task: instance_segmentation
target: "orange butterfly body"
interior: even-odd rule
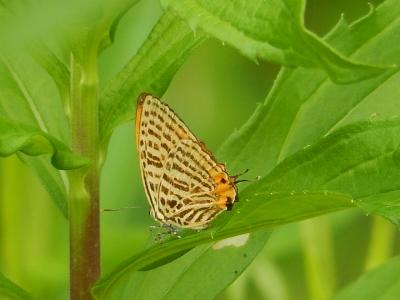
[[[136,112],[136,141],[142,180],[148,200],[152,217],[160,223],[184,228],[203,229],[222,211],[230,210],[237,197],[236,176],[228,176],[224,164],[217,163],[212,154],[201,141],[200,142],[171,108],[152,95],[143,93],[138,100]]]

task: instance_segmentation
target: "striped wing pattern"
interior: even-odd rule
[[[142,94],[139,98],[136,113],[136,139],[142,180],[150,207],[150,215],[160,223],[181,227],[195,229],[201,229],[206,228],[209,222],[219,213],[230,208],[235,200],[237,193],[235,182],[236,177],[230,177],[227,173],[223,164],[218,164],[208,149],[194,135],[171,109],[157,98],[149,94]]]

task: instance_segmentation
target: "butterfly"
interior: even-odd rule
[[[185,124],[170,107],[152,94],[142,93],[138,99],[136,111],[136,122],[135,127],[137,151],[139,158],[141,177],[150,208],[150,215],[157,221],[163,225],[197,230],[206,228],[217,215],[226,210],[231,210],[234,203],[237,199],[238,190],[236,184],[237,176],[229,176],[223,163],[218,163],[212,154],[206,147],[204,143],[198,140]]]

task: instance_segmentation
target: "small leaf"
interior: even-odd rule
[[[384,72],[387,68],[360,64],[347,59],[314,34],[304,28],[303,21],[304,8],[305,4],[303,0],[237,1],[175,0],[161,0],[162,4],[186,20],[193,30],[199,28],[222,41],[231,45],[253,60],[264,59],[287,66],[302,66],[310,68],[320,68],[326,71],[332,80],[338,83],[349,83],[376,76]]]
[[[400,257],[396,257],[389,260],[381,266],[366,273],[359,277],[357,281],[347,286],[334,295],[330,300],[350,300],[355,299],[372,300],[377,299],[386,300],[397,299],[400,294]]]
[[[170,13],[165,13],[161,17],[149,36],[141,47],[138,52],[115,78],[109,82],[102,92],[100,98],[100,130],[102,140],[107,139],[114,128],[118,125],[134,117],[134,111],[137,98],[142,91],[150,92],[160,96],[163,94],[178,69],[183,63],[195,46],[204,40],[204,35],[200,33],[195,36],[186,23]]]
[[[22,300],[33,300],[34,298],[28,293],[20,287],[8,279],[0,272],[0,298],[7,297],[11,299]]]
[[[85,158],[76,155],[71,152],[66,145],[47,134],[33,127],[26,125],[11,122],[0,118],[0,156],[8,156],[17,152],[21,152],[30,156],[34,156],[46,154],[52,154],[51,162],[57,169],[64,170],[76,169],[86,165],[90,162]]]

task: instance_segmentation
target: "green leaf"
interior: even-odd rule
[[[355,84],[345,85],[334,85],[323,72],[300,68],[282,70],[266,100],[258,107],[253,115],[240,130],[234,132],[223,145],[217,156],[228,162],[229,169],[233,174],[249,168],[248,178],[269,173],[278,163],[302,148],[313,144],[330,132],[342,126],[362,120],[390,118],[400,114],[398,98],[399,74],[397,69],[376,78]],[[400,63],[400,44],[397,43],[400,30],[399,18],[400,14],[400,2],[395,0],[386,1],[365,17],[349,25],[343,19],[324,40],[345,55],[355,60],[383,64]],[[375,202],[380,208],[396,199],[394,195],[387,197],[381,194],[375,200],[371,199],[363,204],[363,209],[367,211],[373,208]],[[384,215],[390,219],[394,219],[388,207]],[[381,47],[386,44],[391,47]]]
[[[0,95],[0,118],[16,124],[24,124],[38,130],[51,136],[68,146],[69,144],[67,119],[65,115],[62,101],[59,98],[59,94],[52,78],[39,66],[33,61],[31,57],[22,51],[16,50],[12,52],[2,48],[3,52],[0,56],[0,80],[1,84]],[[47,157],[37,157],[33,159],[27,156],[19,155],[22,160],[33,168],[38,175],[42,183],[52,198],[55,203],[61,210],[66,217],[67,205],[66,196],[66,188],[63,180],[60,171],[53,168]]]
[[[162,4],[186,20],[192,29],[200,28],[218,39],[231,45],[253,60],[264,59],[287,66],[302,66],[312,68],[320,68],[326,71],[332,80],[339,83],[349,83],[376,76],[384,72],[385,68],[357,63],[347,59],[310,31],[306,30],[303,23],[305,1],[301,0],[243,1],[237,1],[177,0],[161,0]]]
[[[28,293],[20,287],[8,279],[0,272],[0,296],[9,297],[10,299],[21,300],[33,300],[34,298]]]
[[[32,56],[39,65],[49,74],[56,85],[63,103],[65,110],[67,111],[69,106],[70,80],[70,73],[68,67],[44,42],[40,41],[36,41],[31,43],[30,48],[30,52]]]
[[[271,227],[343,209],[354,207],[355,203],[363,208],[366,197],[400,189],[400,162],[397,154],[400,150],[400,120],[373,123],[364,122],[346,127],[333,133],[314,145],[300,151],[280,164],[268,175],[259,182],[252,184],[240,194],[241,199],[232,213],[225,213],[215,221],[209,229],[196,233],[191,231],[185,232],[183,238],[170,240],[160,245],[155,245],[124,263],[112,274],[101,281],[96,288],[96,293],[106,298],[114,292],[114,283],[118,286],[119,279],[125,282],[137,271],[164,264],[166,258],[198,245],[257,230],[261,228]],[[376,212],[385,216],[386,207],[382,207]]]
[[[2,119],[0,119],[0,156],[8,156],[13,154],[19,152],[32,156],[47,154],[52,154],[51,162],[57,169],[64,170],[76,169],[87,165],[89,161],[72,153],[70,149],[63,143],[51,136],[33,127],[27,125],[15,123]]]
[[[111,288],[97,286],[95,292],[99,299],[132,299],[132,293],[134,290],[134,299],[192,299],[197,297],[199,299],[210,299],[214,295],[219,294],[226,285],[225,280],[229,283],[233,281],[248,265],[253,258],[264,246],[266,240],[269,236],[269,232],[259,232],[253,235],[246,234],[233,239],[229,242],[217,244],[211,243],[197,247],[185,255],[179,258],[172,263],[164,265],[159,268],[152,270],[139,272],[135,272],[130,276],[126,276],[115,281]],[[214,264],[218,266],[218,272],[210,272],[210,265]],[[227,255],[233,259],[226,260]],[[181,268],[175,267],[177,263]],[[252,239],[254,243],[249,243]]]
[[[102,5],[101,20],[99,23],[100,33],[103,37],[102,50],[108,46],[113,42],[115,34],[116,29],[122,17],[133,7],[140,1],[138,0],[127,0],[109,1],[105,0],[100,2]],[[93,6],[95,7],[99,5],[99,1],[93,0]],[[77,1],[78,6],[82,2]],[[96,22],[100,21],[97,18]]]
[[[65,20],[64,27],[66,37],[68,41],[70,50],[74,53],[75,56],[80,56],[91,47],[96,47],[99,53],[112,43],[117,26],[120,20],[127,11],[136,4],[140,0],[118,0],[114,1],[100,0],[92,0],[84,2],[78,1],[67,2],[63,1],[59,2],[58,9],[60,14],[66,9],[73,13],[67,14],[70,18]]]
[[[342,126],[362,120],[376,120],[389,118],[400,114],[398,103],[398,94],[399,70],[395,69],[378,77],[355,84],[339,85],[331,83],[325,73],[299,68],[297,69],[285,69],[281,71],[275,84],[264,103],[257,108],[253,115],[239,131],[233,133],[224,144],[219,155],[229,162],[229,167],[234,173],[250,167],[250,176],[262,175],[271,171],[278,162],[289,156],[302,148],[312,144],[325,135]],[[397,21],[400,15],[400,2],[393,0],[384,2],[373,13],[351,25],[341,22],[327,38],[327,42],[339,49],[347,55],[364,60],[378,59],[380,63],[385,64],[392,62],[400,63],[400,44],[393,42],[400,32],[400,26]],[[390,44],[391,47],[382,48],[382,44]]]
[[[341,290],[330,299],[335,300],[358,299],[369,300],[379,299],[382,300],[388,300],[397,299],[400,292],[400,257],[396,257],[389,260],[383,265],[364,274],[356,281]]]
[[[349,195],[355,200],[355,204],[367,210],[367,213],[376,213],[388,218],[399,226],[400,220],[399,198],[397,196],[400,191],[400,123],[399,119],[387,121],[373,122],[369,121],[347,126],[334,132],[321,140],[317,143],[298,152],[282,162],[258,184],[245,190],[244,195],[257,194],[260,190],[264,192],[303,192],[320,190],[326,193],[332,191]],[[385,202],[376,203],[383,194]],[[285,215],[283,211],[279,214]]]
[[[69,217],[68,216],[68,204],[66,198],[66,191],[65,184],[62,177],[60,171],[54,168],[49,159],[46,155],[34,157],[19,153],[18,157],[25,163],[34,169],[34,170],[38,175],[41,182],[53,201],[65,218]]]
[[[100,130],[102,139],[107,140],[113,129],[118,125],[134,117],[134,111],[137,99],[140,93],[144,91],[153,93],[157,95],[162,95],[168,86],[174,75],[178,69],[183,63],[195,46],[204,40],[204,35],[200,33],[195,36],[186,23],[170,13],[165,13],[161,17],[149,36],[136,54],[114,79],[111,80],[101,93],[100,100]]]

